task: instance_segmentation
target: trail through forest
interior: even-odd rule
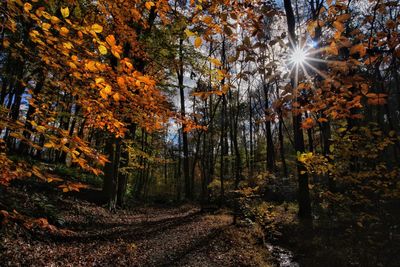
[[[172,208],[160,207],[143,207],[130,210],[122,210],[112,213],[103,208],[87,202],[78,201],[68,198],[60,198],[56,201],[63,210],[58,217],[59,222],[65,227],[72,231],[67,236],[50,235],[46,233],[32,233],[15,224],[5,235],[2,239],[2,262],[9,266],[111,266],[166,266],[268,266],[268,251],[252,238],[248,228],[241,229],[232,225],[233,219],[231,215],[223,211],[213,214],[202,212],[199,207],[190,205]]]

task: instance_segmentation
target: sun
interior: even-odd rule
[[[304,49],[298,46],[296,47],[295,47],[290,57],[290,63],[291,63],[295,65],[301,65],[305,64],[307,60],[308,52]]]

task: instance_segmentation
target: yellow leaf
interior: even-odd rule
[[[29,3],[25,3],[24,6],[24,11],[28,13],[29,13],[30,10],[32,10],[32,5]]]
[[[103,31],[103,27],[101,25],[97,24],[93,24],[91,27],[92,30],[97,33],[101,33]]]
[[[195,33],[194,33],[188,29],[184,29],[186,30],[184,31],[187,36],[190,37],[195,35]]]
[[[105,79],[102,77],[98,77],[96,78],[95,79],[95,83],[97,84],[105,82]]]
[[[72,62],[68,62],[68,66],[69,65],[71,69],[77,69],[77,65],[76,64]]]
[[[222,63],[220,62],[221,61],[215,58],[209,58],[210,62],[217,66],[222,66]]]
[[[64,193],[69,191],[70,190],[66,187],[64,187],[62,191],[64,192]]]
[[[41,11],[41,15],[45,18],[49,20],[51,19],[51,15],[47,12],[45,11]]]
[[[63,45],[64,48],[69,49],[73,48],[73,44],[70,42],[64,42]]]
[[[56,24],[60,22],[60,19],[57,17],[56,16],[52,16],[51,19],[51,23]]]
[[[202,44],[202,38],[201,37],[197,37],[195,40],[194,44],[196,48],[199,48]]]
[[[110,95],[112,91],[112,90],[111,86],[107,84],[104,89],[103,89],[106,94]]]
[[[46,31],[48,31],[51,27],[52,26],[48,23],[42,23],[42,25],[41,25],[43,30]]]
[[[42,133],[45,132],[46,128],[43,126],[37,126],[36,129],[37,131]]]
[[[50,142],[46,143],[42,146],[46,148],[50,148],[54,147],[54,144]]]
[[[156,5],[152,2],[150,1],[145,3],[145,7],[149,10],[154,6]]]
[[[61,8],[61,13],[64,18],[70,17],[69,16],[70,12],[68,7],[64,7],[66,8]]]
[[[108,51],[107,50],[107,49],[104,45],[100,45],[98,48],[98,49],[100,53],[100,54],[105,55],[106,55]]]
[[[98,69],[96,66],[96,62],[94,61],[89,61],[89,62],[85,64],[85,68],[90,71],[97,71]]]

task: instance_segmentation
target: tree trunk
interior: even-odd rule
[[[263,87],[265,98],[265,119],[267,146],[267,169],[271,172],[275,172],[275,155],[271,125],[271,119],[268,117],[270,116],[269,111],[269,85],[265,84],[265,82],[264,81]]]
[[[107,140],[106,145],[106,153],[108,154],[110,162],[107,162],[105,166],[104,173],[105,173],[103,187],[103,193],[106,198],[108,202],[108,209],[111,211],[115,211],[117,206],[118,184],[118,172],[119,162],[121,147],[121,142],[120,138],[117,138],[113,136]]]
[[[309,193],[308,182],[308,175],[304,166],[299,160],[296,161],[298,176],[298,191],[299,217],[302,219],[311,219],[311,205]],[[291,0],[284,0],[284,5],[287,19],[287,23],[289,35],[289,47],[293,50],[296,45],[295,24],[295,18],[292,6],[291,4]],[[293,118],[294,139],[295,147],[296,152],[304,153],[304,139],[303,132],[301,128],[301,115],[294,111],[292,114]],[[295,87],[293,76],[291,79],[292,87]]]
[[[183,172],[185,184],[185,198],[191,200],[193,199],[192,185],[191,176],[190,178],[189,159],[188,138],[186,130],[184,125],[182,125],[182,134],[183,156]],[[179,68],[177,71],[178,79],[178,83],[180,95],[181,112],[181,116],[184,118],[186,114],[185,106],[184,83],[183,78],[184,80],[183,57],[183,39],[179,39]]]

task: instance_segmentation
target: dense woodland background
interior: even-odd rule
[[[7,0],[0,3],[0,208],[5,234],[8,221],[29,231],[68,236],[73,226],[60,222],[58,214],[63,208],[51,199],[67,197],[104,207],[111,221],[121,217],[121,210],[129,210],[147,203],[175,206],[182,203],[200,206],[203,212],[225,208],[235,224],[258,229],[264,243],[273,242],[292,249],[304,266],[396,266],[399,261],[400,129],[400,7],[397,1],[378,0],[188,1],[121,1],[115,0],[81,1]],[[18,245],[2,240],[3,260],[10,256],[10,247]],[[224,262],[227,267],[241,264]]]

